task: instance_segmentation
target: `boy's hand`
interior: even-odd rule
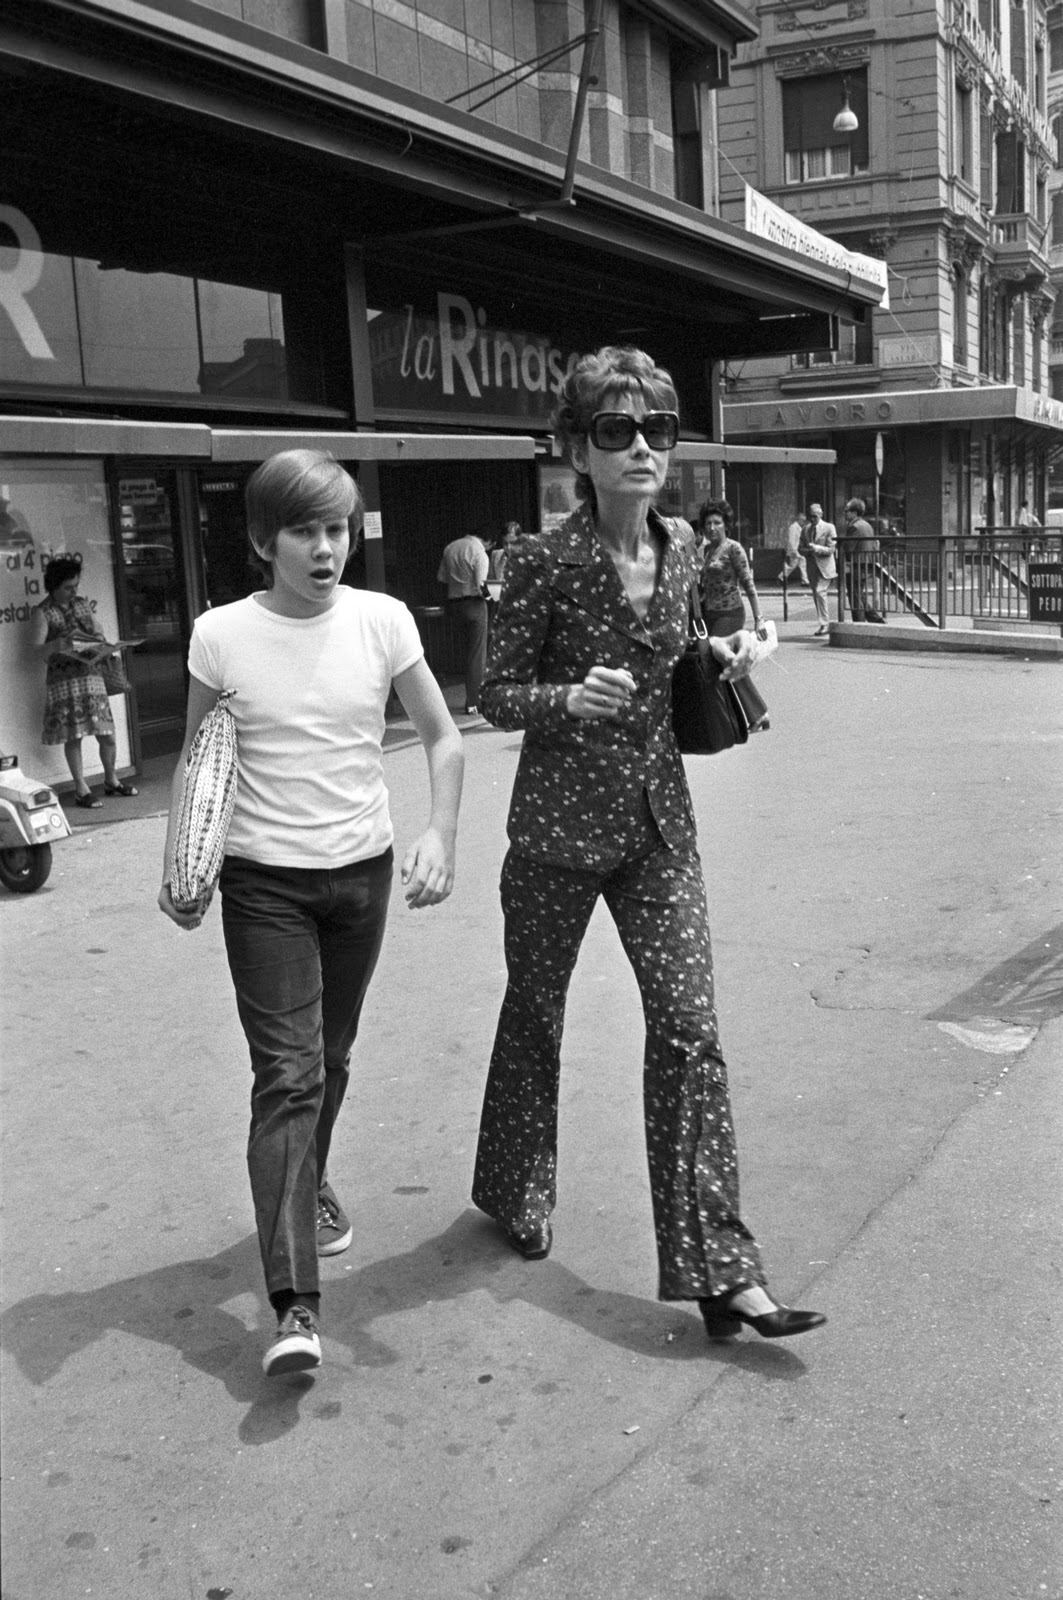
[[[191,907],[177,907],[172,898],[170,885],[167,881],[161,887],[157,900],[158,907],[179,927],[186,931],[193,931],[199,927],[209,906],[211,896],[204,896]]]
[[[440,903],[448,897],[453,887],[454,871],[453,847],[448,848],[439,832],[430,826],[411,846],[402,862],[401,879],[405,889],[405,899],[410,909],[418,909]]]

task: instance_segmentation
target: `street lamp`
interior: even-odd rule
[[[833,130],[837,133],[851,134],[857,130],[859,126],[858,118],[851,108],[850,101],[849,79],[843,79],[843,106],[833,120]]]

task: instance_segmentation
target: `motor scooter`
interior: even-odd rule
[[[53,842],[71,835],[72,830],[55,793],[49,786],[31,779],[20,770],[17,755],[0,755],[0,883],[16,893],[33,893],[45,883],[51,871]]]

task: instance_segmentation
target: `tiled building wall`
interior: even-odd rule
[[[319,7],[315,0],[202,0],[210,8],[295,42],[315,46],[320,44]]]
[[[585,28],[584,0],[203,0],[214,9],[294,41],[321,48],[325,35],[325,7],[330,13],[329,48],[354,65],[441,102],[449,101],[495,124],[559,151],[567,150],[582,56],[581,44],[481,107],[474,86],[575,39]],[[580,150],[580,158],[667,195],[674,194],[670,58],[668,36],[620,0],[605,0],[596,85],[590,91]]]

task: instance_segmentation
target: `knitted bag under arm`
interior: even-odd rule
[[[175,825],[170,864],[170,893],[175,906],[186,909],[198,903],[205,912],[221,871],[226,838],[236,799],[237,769],[236,722],[226,703],[235,691],[225,691],[204,718],[192,742],[186,764],[182,802]]]

